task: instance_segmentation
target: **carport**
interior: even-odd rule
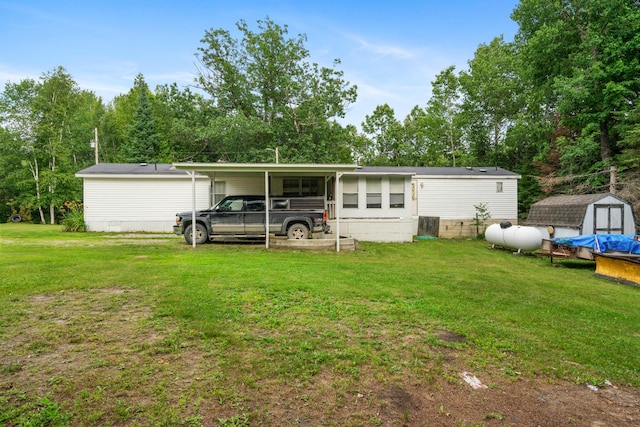
[[[341,194],[337,190],[342,175],[346,172],[355,172],[359,166],[352,164],[288,164],[272,163],[264,164],[242,163],[176,163],[172,165],[178,170],[186,171],[192,179],[192,217],[195,218],[196,206],[196,174],[209,176],[214,186],[216,181],[216,174],[235,174],[264,180],[265,211],[265,246],[269,249],[269,217],[270,205],[269,201],[270,193],[270,177],[303,176],[324,176],[324,182],[325,208],[331,211],[331,215],[335,217],[336,251],[340,252],[340,218]],[[192,244],[196,248],[195,238]],[[332,195],[332,201],[328,195]]]

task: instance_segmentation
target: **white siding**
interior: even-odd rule
[[[622,218],[617,217],[618,223],[622,220],[624,229],[622,234],[635,234],[635,222],[633,218],[633,214],[631,205],[622,201],[616,197],[610,196],[606,196],[594,203],[590,204],[587,208],[583,223],[582,234],[594,234],[594,227],[595,205],[623,205]]]
[[[343,183],[343,179],[358,179],[358,208],[349,208],[339,207],[340,217],[343,218],[398,218],[402,219],[411,218],[412,214],[411,182],[409,177],[405,176],[391,176],[392,179],[404,178],[404,208],[390,208],[390,191],[389,176],[376,177],[382,179],[381,184],[382,208],[367,208],[367,177],[372,178],[372,175],[349,175],[345,175],[340,181],[341,200],[344,190]]]
[[[121,232],[133,232],[137,231],[152,232],[172,232],[172,227],[175,222],[175,214],[180,211],[187,211],[192,209],[192,182],[190,177],[170,178],[157,177],[153,178],[138,177],[134,178],[84,178],[84,217],[89,231]],[[210,180],[206,177],[196,178],[196,209],[202,209],[210,207]]]
[[[426,216],[439,217],[443,219],[458,219],[463,220],[475,217],[476,211],[475,206],[485,202],[488,208],[492,218],[517,218],[517,179],[500,177],[474,178],[453,177],[447,178],[433,178],[417,177],[415,181],[417,196],[417,210],[418,216]],[[497,182],[502,182],[502,192],[497,192]]]
[[[340,235],[354,238],[361,241],[378,242],[412,242],[414,233],[411,219],[386,218],[360,218],[356,219],[340,218]],[[329,221],[332,230],[336,230],[336,220]]]
[[[226,188],[226,195],[264,195],[265,191],[264,174],[224,174],[220,173],[215,175],[215,182],[225,182]]]

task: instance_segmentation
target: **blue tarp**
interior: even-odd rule
[[[614,251],[633,254],[640,254],[640,242],[634,239],[638,237],[634,235],[610,234],[593,234],[589,235],[584,235],[568,237],[556,238],[551,240],[557,244],[575,246],[589,247],[593,249],[595,253],[603,253],[609,251]]]

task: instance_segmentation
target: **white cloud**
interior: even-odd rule
[[[7,83],[11,82],[12,83],[17,83],[22,80],[30,78],[35,80],[39,76],[35,75],[28,75],[23,73],[19,73],[14,71],[6,70],[0,67],[0,81]]]
[[[159,84],[165,84],[177,83],[180,85],[189,85],[193,84],[196,76],[196,72],[181,71],[176,72],[164,73],[155,74],[153,73],[146,75],[145,73],[145,79],[148,80],[160,82]]]
[[[111,101],[114,97],[128,92],[133,84],[128,87],[124,85],[116,84],[112,84],[108,82],[94,80],[91,78],[84,78],[80,77],[80,78],[75,79],[81,89],[93,92],[98,96],[102,97],[103,101],[107,102]]]
[[[354,34],[344,34],[347,38],[354,41],[361,48],[378,56],[387,56],[399,59],[409,59],[413,58],[417,55],[416,51],[400,46],[396,46],[388,44],[378,44],[368,41],[362,36]]]

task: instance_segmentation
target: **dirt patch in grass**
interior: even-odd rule
[[[269,363],[274,361],[267,331],[256,331],[256,337],[225,335],[206,337],[177,323],[169,316],[158,315],[149,296],[140,290],[115,287],[104,289],[59,292],[14,301],[11,309],[0,315],[0,407],[0,417],[18,414],[23,417],[36,416],[39,406],[28,404],[44,397],[58,403],[61,411],[71,416],[71,425],[248,425],[435,426],[619,426],[640,425],[640,394],[638,389],[611,384],[595,389],[542,376],[525,376],[490,367],[475,370],[468,366],[466,350],[456,348],[454,344],[464,342],[464,337],[447,331],[416,331],[396,338],[388,336],[378,345],[397,349],[406,359],[397,366],[377,365],[371,362],[322,363],[303,378],[292,377],[283,372],[274,376]],[[476,389],[464,378],[477,378]],[[0,418],[0,422],[12,426],[13,420]],[[429,339],[434,334],[443,345]],[[401,353],[408,345],[411,352]]]

